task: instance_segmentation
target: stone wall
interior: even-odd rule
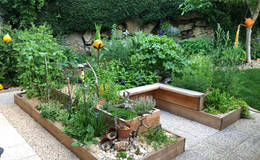
[[[208,22],[200,16],[198,15],[190,15],[188,16],[183,16],[177,19],[171,20],[170,23],[170,27],[174,28],[179,31],[179,34],[174,36],[175,39],[178,40],[189,38],[192,38],[207,37],[213,40],[214,36],[214,31],[213,29],[209,27]],[[95,39],[95,32],[93,31],[87,31],[83,33],[73,33],[69,35],[68,36],[66,40],[66,44],[70,46],[73,49],[75,49],[83,53],[86,52],[90,52],[92,43]],[[118,35],[120,35],[127,30],[130,34],[134,34],[135,32],[142,31],[149,33],[155,34],[159,34],[159,33],[161,29],[160,26],[162,25],[158,22],[153,22],[140,26],[135,19],[130,19],[125,22],[125,24],[120,25],[119,24],[117,28],[118,30]],[[110,31],[103,31],[101,34],[102,38],[111,36],[110,35]]]

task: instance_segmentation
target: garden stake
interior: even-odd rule
[[[95,79],[96,86],[97,92],[98,98],[99,96],[99,90],[98,79],[96,73],[93,68],[87,60],[86,62],[90,68],[94,75]]]
[[[71,106],[73,104],[73,100],[70,88],[71,88],[70,85],[70,80],[71,79],[67,78],[68,87],[69,97],[70,95]]]
[[[47,102],[49,102],[49,88],[48,75],[48,68],[46,56],[45,57],[45,64],[46,72],[46,76],[47,90]]]

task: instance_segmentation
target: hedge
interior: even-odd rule
[[[83,31],[91,29],[94,29],[94,24],[97,23],[102,24],[102,28],[110,28],[114,24],[121,24],[125,22],[128,18],[136,18],[140,24],[143,24],[150,21],[157,21],[166,19],[170,19],[180,15],[181,12],[178,8],[182,0],[147,0],[143,1],[137,0],[76,0],[67,0],[60,2],[56,1],[50,2],[48,6],[42,14],[41,21],[47,21],[53,25],[54,29],[66,31]]]

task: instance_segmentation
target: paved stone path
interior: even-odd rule
[[[260,160],[260,114],[252,113],[253,119],[241,119],[222,131],[217,130],[198,123],[169,113],[161,110],[161,120],[162,126],[170,131],[186,138],[186,142],[185,153],[177,157],[176,160]]]
[[[241,119],[229,127],[221,131],[211,128],[193,121],[191,121],[164,111],[161,111],[161,120],[162,126],[170,131],[186,138],[185,153],[177,157],[176,160],[260,160],[260,114],[252,113],[254,120]],[[13,93],[0,94],[0,145],[6,149],[1,160],[33,160],[37,159],[50,160],[77,160],[78,158],[61,144],[43,128],[29,116],[20,109],[17,105],[13,104]]]

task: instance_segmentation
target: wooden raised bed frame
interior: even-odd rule
[[[227,127],[239,119],[242,109],[240,108],[221,115],[213,115],[202,111],[205,94],[203,93],[193,91],[167,85],[158,83],[155,84],[138,87],[121,91],[121,95],[126,91],[130,93],[130,98],[134,99],[138,96],[153,96],[154,99],[156,99],[157,107],[158,108],[169,112],[186,118],[203,124],[216,129],[221,130]]]
[[[94,155],[82,147],[78,146],[79,147],[75,147],[71,145],[75,140],[71,138],[61,131],[61,128],[54,123],[47,119],[43,118],[41,118],[40,112],[33,107],[27,100],[27,99],[21,96],[21,94],[15,94],[14,96],[14,100],[17,105],[27,113],[40,124],[52,134],[57,139],[65,146],[69,149],[82,160],[98,160],[98,158]],[[161,149],[155,152],[153,152],[149,154],[142,159],[146,160],[171,160],[184,152],[185,148],[185,138],[181,137],[178,136],[178,141],[175,143]]]
[[[154,109],[154,111],[150,114],[145,114],[144,116],[145,118],[144,123],[148,126],[152,128],[156,128],[159,124],[160,126],[160,110],[158,109]],[[56,89],[54,89],[53,92],[57,99],[59,101],[62,103],[70,103],[70,99],[69,95],[60,91]],[[140,123],[137,117],[129,120],[125,120],[121,118],[117,119],[119,120],[119,123],[125,123],[129,124],[132,130],[136,130],[140,124]],[[110,113],[100,108],[101,105],[98,104],[97,108],[96,108],[98,112],[104,113],[105,118],[107,123],[113,125],[114,123],[114,116]],[[139,130],[139,133],[143,133],[147,130],[146,128],[142,126]]]

